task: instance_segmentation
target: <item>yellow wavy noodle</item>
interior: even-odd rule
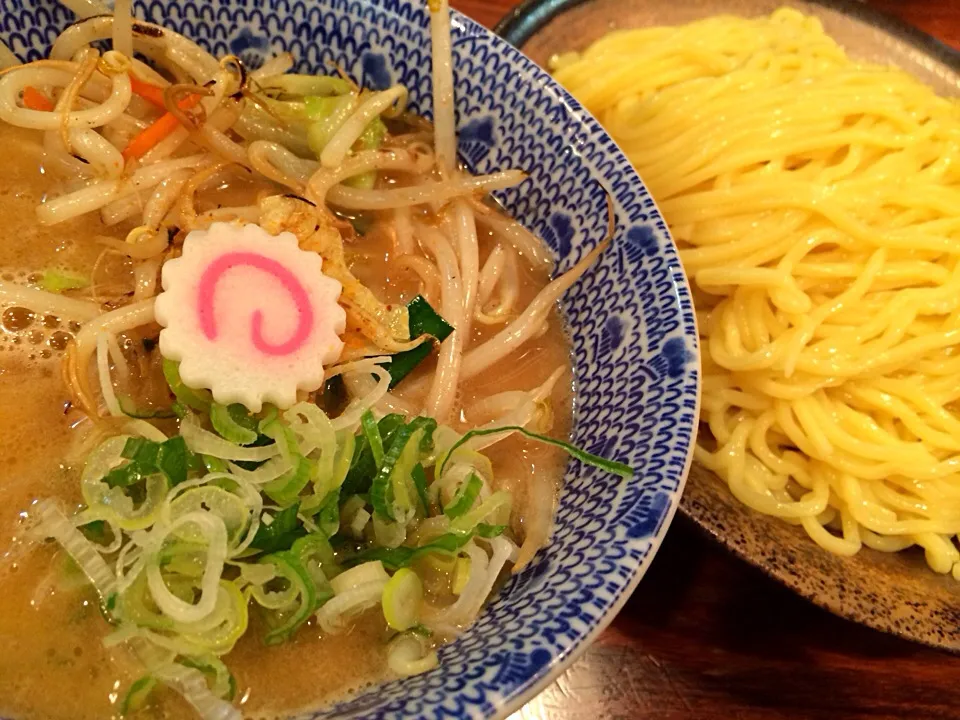
[[[613,32],[582,53],[554,58],[556,77],[602,120],[639,170],[672,227],[694,294],[704,351],[703,428],[695,457],[727,482],[732,493],[749,507],[802,526],[814,541],[832,552],[851,556],[864,545],[889,552],[920,545],[932,570],[960,577],[960,169],[960,102],[945,99],[902,71],[851,61],[814,18],[785,8],[760,19],[717,17],[683,26]]]

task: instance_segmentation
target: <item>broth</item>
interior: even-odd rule
[[[141,672],[122,650],[106,650],[101,642],[111,629],[99,612],[96,597],[54,543],[38,544],[24,540],[22,514],[37,497],[55,497],[71,508],[81,501],[78,480],[83,458],[71,455],[87,423],[70,405],[58,366],[70,327],[52,318],[33,318],[18,309],[4,315],[0,360],[0,547],[0,716],[80,720],[118,716],[118,701]],[[251,629],[225,659],[234,674],[245,715],[272,716],[318,704],[385,677],[385,623],[378,608],[357,619],[350,632],[324,639],[312,621],[288,644],[265,648],[252,610]],[[0,215],[4,222],[0,269],[6,279],[22,282],[51,265],[89,274],[103,249],[93,239],[98,235],[123,236],[101,224],[96,214],[45,229],[36,222],[35,208],[50,185],[50,176],[40,168],[40,150],[35,133],[3,126],[0,139],[7,150],[4,181],[0,190]],[[554,315],[545,334],[509,359],[509,371],[496,366],[463,385],[456,412],[481,395],[540,385],[558,367],[569,367],[568,347],[559,317]],[[566,457],[554,447],[536,446],[511,438],[485,451],[493,462],[501,486],[512,491],[521,515],[534,498],[554,497]],[[416,295],[416,282],[402,274],[391,274],[390,237],[376,229],[352,247],[354,272],[386,301],[403,302]],[[191,712],[176,694],[160,688],[140,717],[181,719]],[[573,391],[568,374],[553,393],[554,435],[568,434]],[[545,274],[523,271],[520,302],[526,304],[548,280]],[[233,205],[230,194],[243,194],[250,203],[257,186],[219,189],[209,204]],[[473,342],[486,338],[501,328],[476,326]],[[491,249],[489,236],[481,238],[481,262]]]

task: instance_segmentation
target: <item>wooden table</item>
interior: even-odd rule
[[[850,718],[929,720],[960,718],[960,657],[915,645],[839,619],[801,599],[709,541],[689,521],[678,517],[644,581],[613,624],[561,679],[524,708],[511,720],[840,720]],[[960,49],[960,0],[871,0],[871,4],[921,28]],[[515,4],[514,0],[450,0],[454,6],[491,27]]]

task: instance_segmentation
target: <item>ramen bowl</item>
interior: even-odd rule
[[[324,708],[305,710],[301,717],[425,718],[506,716],[555,678],[610,621],[636,587],[653,558],[676,510],[690,463],[698,410],[699,364],[693,307],[675,247],[651,196],[620,151],[589,114],[529,59],[477,24],[457,14],[453,42],[461,160],[477,174],[518,167],[530,173],[525,183],[496,195],[507,211],[550,245],[559,272],[569,268],[610,234],[609,215],[616,216],[611,246],[563,300],[562,310],[571,340],[577,393],[572,441],[587,450],[629,464],[636,474],[626,481],[572,461],[568,465],[551,542],[524,571],[511,578],[474,626],[440,651],[440,667],[424,675],[390,682]],[[431,117],[430,29],[426,3],[400,0],[233,0],[229,2],[136,2],[136,15],[184,33],[217,55],[232,53],[254,68],[276,52],[292,51],[302,71],[314,71],[337,64],[367,88],[384,88],[399,82],[410,88],[412,111]],[[52,0],[8,0],[2,15],[3,39],[24,61],[43,57],[55,36],[75,18]]]

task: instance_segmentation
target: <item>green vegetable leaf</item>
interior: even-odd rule
[[[344,496],[367,493],[370,489],[372,481],[377,472],[379,465],[374,459],[373,453],[365,434],[357,438],[352,462],[341,489]],[[404,416],[397,414],[391,414],[382,418],[378,424],[378,430],[383,446],[388,447],[396,431],[405,424]]]
[[[102,481],[112,488],[117,487],[123,488],[132,486],[143,480],[145,476],[151,474],[148,472],[144,473],[142,468],[136,462],[131,462],[112,470],[105,475]]]
[[[289,549],[300,538],[308,534],[298,516],[300,503],[296,502],[292,505],[282,510],[273,516],[273,521],[268,525],[261,523],[251,544],[252,547],[267,553],[272,553]]]
[[[156,473],[162,473],[172,487],[187,480],[189,470],[200,465],[199,460],[189,451],[183,438],[179,435],[159,443],[140,437],[128,438],[120,455],[132,462],[126,464],[112,470],[104,476],[103,481],[111,487],[130,487],[146,477]]]
[[[176,486],[186,480],[191,463],[192,454],[189,450],[183,437],[178,434],[159,445],[156,461],[156,468],[165,475],[172,486]]]
[[[48,269],[43,272],[39,282],[40,287],[47,292],[56,293],[61,293],[70,290],[82,289],[90,286],[90,280],[85,276],[67,271],[54,269]]]
[[[632,468],[622,463],[605,459],[581,449],[567,442],[536,433],[519,426],[504,426],[496,428],[470,430],[453,445],[447,453],[440,468],[441,476],[452,454],[466,442],[475,437],[484,436],[509,431],[518,432],[527,437],[542,443],[562,448],[570,455],[583,463],[602,469],[626,479],[633,477],[634,472]]]
[[[410,338],[416,338],[425,334],[434,337],[439,345],[453,332],[453,327],[448,324],[432,307],[422,296],[417,296],[407,306],[409,318]],[[401,381],[421,362],[433,351],[434,343],[426,342],[415,348],[393,355],[392,362],[388,365],[383,365],[391,375],[390,389],[394,388]]]
[[[361,135],[357,144],[362,150],[377,150],[382,144],[387,134],[387,128],[379,116],[370,123]],[[374,189],[378,173],[374,170],[347,179],[344,184],[350,187],[361,189]]]
[[[108,545],[108,529],[106,523],[102,520],[95,520],[77,528],[89,541],[101,545]]]

